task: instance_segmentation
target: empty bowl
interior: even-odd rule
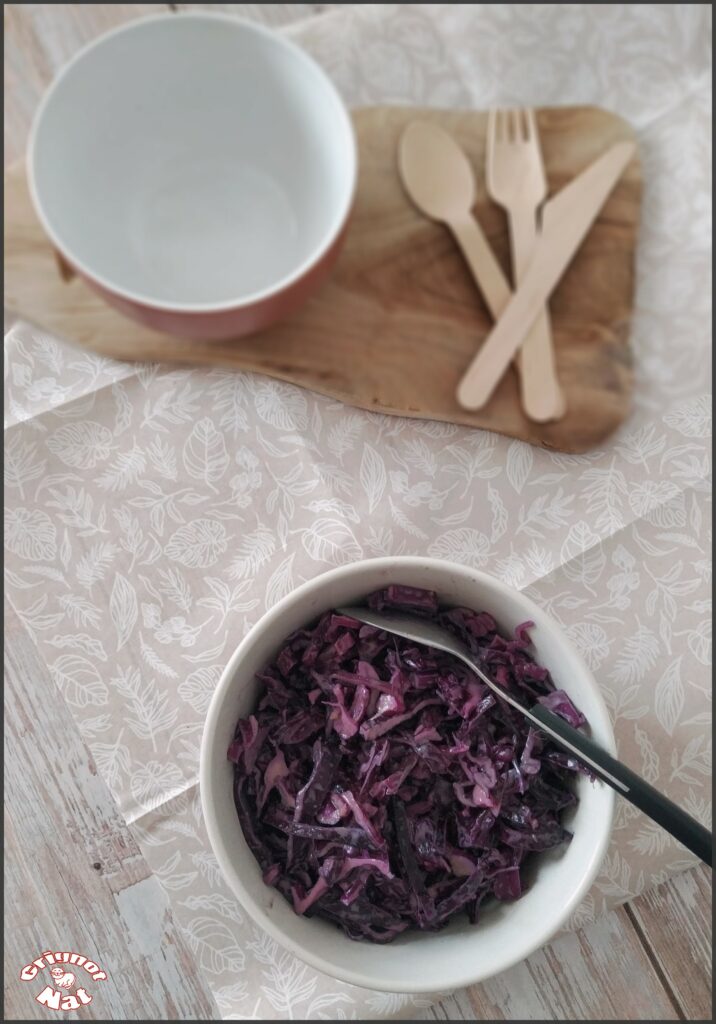
[[[505,634],[527,619],[536,623],[530,631],[536,660],[549,669],[556,686],[564,689],[588,718],[592,737],[611,753],[616,751],[608,712],[592,674],[554,621],[527,597],[486,574],[462,566],[420,557],[364,560],[335,569],[304,583],[265,614],[238,646],[220,680],[208,711],[201,747],[200,783],[203,811],[210,841],[227,883],[254,920],[278,942],[317,969],[342,981],[379,990],[417,993],[456,988],[479,982],[515,964],[551,938],[577,907],[595,878],[609,841],[614,801],[613,789],[581,776],[575,781],[579,802],[561,819],[574,835],[568,846],[538,855],[532,863],[531,887],[519,901],[483,906],[479,922],[472,926],[465,915],[454,919],[440,932],[405,932],[387,946],[353,941],[327,920],[298,916],[277,890],[263,883],[261,870],[245,841],[233,802],[233,764],[226,758],[238,719],[254,710],[261,687],[254,674],[274,659],[288,634],[336,606],[361,603],[370,592],[394,583],[435,590],[444,605],[461,605],[492,613]]]
[[[29,145],[28,173],[33,203],[46,233],[66,263],[117,308],[154,329],[189,337],[227,338],[259,330],[295,310],[321,282],[338,253],[353,200],[357,166],[355,137],[350,117],[330,80],[310,57],[287,39],[262,27],[218,12],[188,12],[145,18],[111,32],[82,50],[53,82],[36,115]]]

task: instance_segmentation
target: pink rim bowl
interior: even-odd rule
[[[357,150],[351,118],[330,79],[307,54],[287,39],[258,25],[219,13],[194,11],[142,18],[91,42],[63,69],[46,94],[33,122],[27,164],[31,196],[44,231],[67,264],[118,310],[153,329],[191,338],[222,339],[255,332],[289,315],[308,299],[326,276],[340,251],[354,197],[357,173]]]

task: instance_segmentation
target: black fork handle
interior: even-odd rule
[[[564,720],[539,703],[530,708],[530,717],[539,721],[542,727],[560,746],[576,756],[597,776],[663,828],[705,863],[712,867],[712,834],[697,821],[638,775]]]

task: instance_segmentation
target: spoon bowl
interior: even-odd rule
[[[448,133],[436,124],[420,121],[412,121],[406,128],[401,138],[399,149],[399,170],[405,187],[415,205],[426,215],[432,219],[448,223],[469,213],[475,202],[476,190],[473,170],[463,150]]]

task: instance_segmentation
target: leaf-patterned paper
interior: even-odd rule
[[[413,1016],[425,1000],[370,992],[339,984],[296,961],[253,925],[224,883],[204,832],[196,779],[204,713],[222,668],[253,622],[297,585],[331,567],[363,557],[427,554],[484,569],[536,599],[561,626],[595,673],[613,718],[620,753],[630,764],[703,821],[710,820],[710,713],[711,609],[709,305],[710,293],[710,117],[706,9],[695,5],[562,6],[486,5],[350,5],[291,31],[330,72],[349,103],[402,102],[427,105],[597,103],[622,113],[637,125],[646,186],[638,266],[638,302],[632,332],[637,381],[633,416],[602,449],[580,456],[563,455],[458,426],[368,414],[267,378],[221,371],[117,364],[74,349],[23,323],[13,327],[6,340],[5,591],[32,638],[161,882],[225,1015],[230,1018],[342,1019]],[[694,860],[624,801],[617,803],[613,841],[599,878],[571,922],[576,927]]]

